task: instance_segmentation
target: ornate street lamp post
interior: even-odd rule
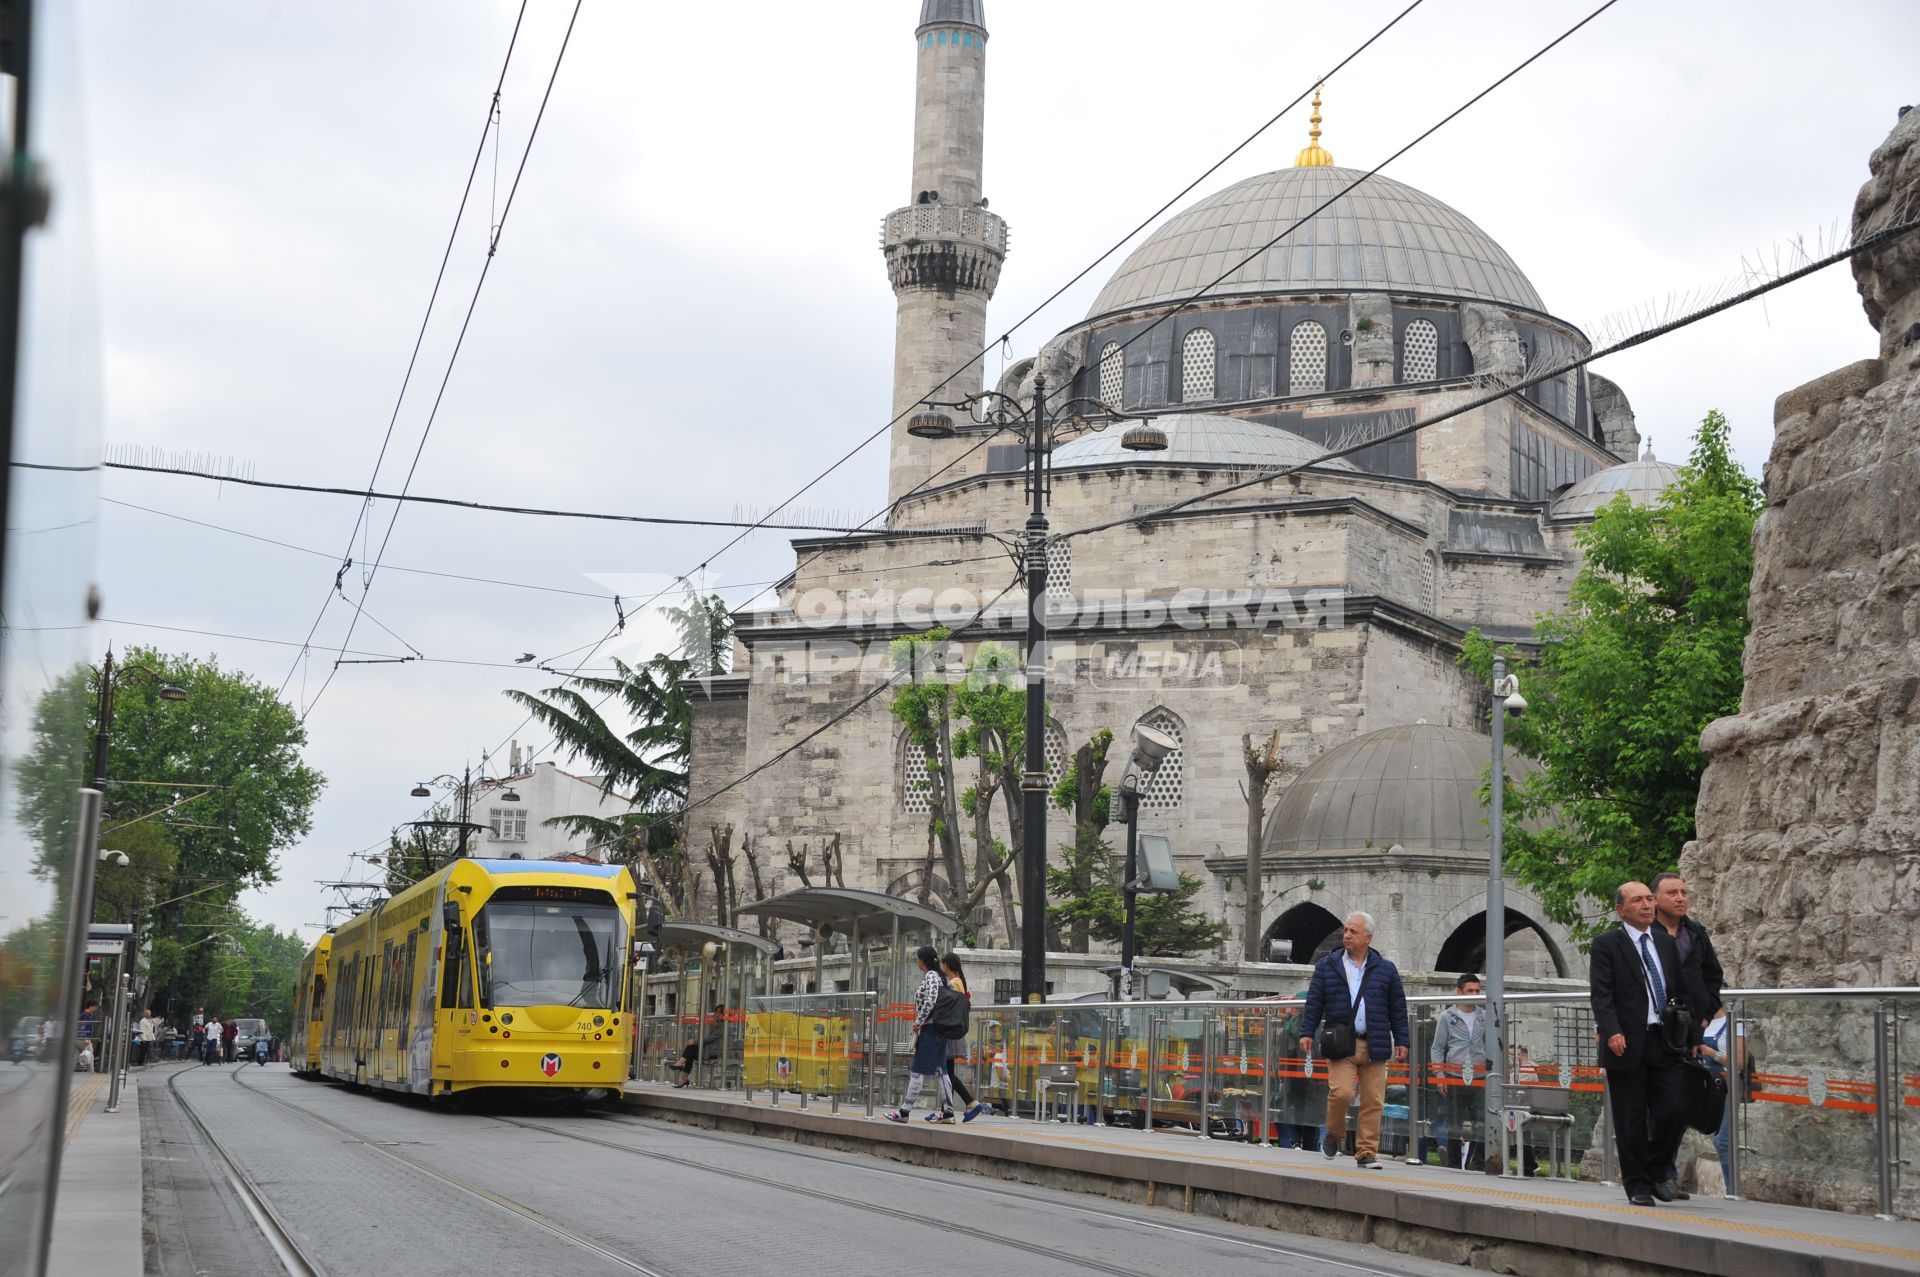
[[[1044,1002],[1046,993],[1045,881],[1047,777],[1045,750],[1047,636],[1047,499],[1050,495],[1052,449],[1057,442],[1085,430],[1104,429],[1108,422],[1091,423],[1075,409],[1082,407],[1116,420],[1127,416],[1100,400],[1079,396],[1051,409],[1045,374],[1039,374],[1030,405],[996,391],[982,391],[952,403],[931,403],[909,420],[908,434],[925,439],[949,439],[957,433],[952,419],[941,408],[967,409],[977,422],[1017,434],[1026,447],[1026,492],[1031,501],[1024,548],[1027,595],[1025,630],[1025,767],[1022,775],[1023,829],[1020,872],[1021,916],[1021,1001]],[[1168,447],[1165,432],[1144,420],[1127,431],[1121,445],[1130,451],[1160,451]]]
[[[471,821],[471,793],[474,780],[470,764],[458,778],[444,773],[418,784],[409,792],[413,798],[431,798],[433,785],[458,789],[462,806],[457,824],[459,829],[456,857],[464,859],[467,855],[467,841],[470,829],[476,828]],[[521,797],[509,785],[498,795],[504,802],[519,802]],[[479,783],[508,784],[482,775]],[[445,822],[417,821],[412,824],[434,826]]]

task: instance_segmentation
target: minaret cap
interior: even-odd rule
[[[920,19],[917,32],[932,27],[964,26],[973,28],[984,34],[986,30],[984,19],[984,0],[922,0]]]
[[[1332,167],[1334,163],[1333,157],[1320,143],[1322,117],[1320,112],[1321,100],[1320,87],[1316,86],[1310,123],[1310,144],[1297,153],[1295,167]]]

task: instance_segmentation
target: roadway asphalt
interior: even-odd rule
[[[989,1179],[601,1114],[555,1115],[527,1108],[459,1113],[298,1079],[278,1065],[150,1068],[143,1093],[147,1182],[147,1271],[165,1277],[277,1272],[273,1252],[226,1179],[217,1156],[179,1108],[190,1104],[315,1269],[333,1275],[405,1270],[411,1277],[483,1273],[708,1275],[717,1272],[802,1277],[860,1269],[903,1275],[1108,1273],[1144,1277],[1199,1270],[1223,1277],[1285,1270],[1311,1277],[1435,1277],[1458,1269],[1360,1246],[1293,1236]]]

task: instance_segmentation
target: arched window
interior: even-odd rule
[[[1184,793],[1184,731],[1178,719],[1169,711],[1159,708],[1140,720],[1142,725],[1163,732],[1176,742],[1176,747],[1150,776],[1141,791],[1141,806],[1148,809],[1171,809],[1181,806]]]
[[[1436,326],[1427,319],[1415,319],[1406,326],[1403,336],[1403,382],[1419,382],[1435,380],[1438,375],[1438,336]]]
[[[1050,786],[1059,782],[1064,775],[1069,758],[1066,735],[1058,723],[1050,720],[1048,724],[1045,745],[1046,772]]]
[[[924,750],[909,737],[903,738],[901,777],[901,806],[904,811],[915,814],[925,814],[931,810],[931,785],[927,758]]]
[[[1051,601],[1066,601],[1072,598],[1072,558],[1071,541],[1063,537],[1053,537],[1048,540],[1046,556],[1047,576],[1046,596]]]
[[[1099,398],[1115,409],[1124,409],[1124,353],[1117,344],[1110,344],[1102,351],[1099,361]]]
[[[1317,321],[1307,320],[1294,325],[1291,334],[1288,394],[1293,395],[1324,392],[1327,384],[1328,346],[1325,328]]]
[[[1182,342],[1182,402],[1208,401],[1215,398],[1215,337],[1207,328],[1196,328],[1188,333]]]

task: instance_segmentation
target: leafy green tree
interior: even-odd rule
[[[1575,927],[1622,882],[1672,869],[1694,830],[1694,811],[1705,760],[1698,743],[1705,726],[1739,708],[1754,523],[1763,507],[1762,489],[1730,456],[1726,420],[1710,411],[1697,432],[1690,460],[1657,506],[1643,509],[1618,496],[1576,538],[1585,555],[1565,611],[1541,618],[1536,627],[1537,655],[1530,659],[1510,647],[1501,652],[1518,671],[1530,708],[1525,717],[1506,721],[1511,746],[1541,764],[1541,771],[1508,783],[1504,844],[1508,869],[1538,893],[1553,919]],[[1490,677],[1496,646],[1476,631],[1468,637],[1459,662],[1482,679]]]
[[[392,897],[433,873],[454,857],[459,846],[458,829],[426,825],[400,825],[392,829],[384,858],[384,883],[387,894]],[[425,818],[429,821],[451,821],[455,819],[449,802],[439,801],[430,808]]]
[[[127,852],[130,866],[101,865],[94,920],[131,921],[142,939],[154,938],[158,950],[191,942],[185,925],[210,910],[229,909],[241,891],[276,881],[275,854],[307,833],[323,777],[301,760],[307,734],[289,705],[250,676],[221,669],[216,662],[133,646],[118,658],[101,834],[103,847]],[[21,820],[36,844],[35,872],[48,877],[64,871],[72,848],[72,793],[75,776],[91,776],[92,735],[99,692],[99,672],[82,664],[58,681],[34,706],[31,745],[20,764]],[[186,702],[166,702],[158,694],[162,684],[178,685],[187,692]]]
[[[907,674],[890,701],[890,713],[906,727],[908,749],[920,751],[925,760],[928,790],[928,866],[921,876],[921,898],[924,903],[935,887],[936,867],[944,878],[947,907],[958,905],[957,895],[965,890],[966,874],[959,837],[960,798],[954,763],[954,687],[948,666],[954,655],[947,628],[937,627],[922,635],[898,638],[889,643],[889,655],[896,670]]]
[[[1111,728],[1101,728],[1077,749],[1050,795],[1056,808],[1073,813],[1073,839],[1064,845],[1058,885],[1049,882],[1054,894],[1068,901],[1079,900],[1094,888],[1095,859],[1089,852],[1108,823],[1112,799],[1111,789],[1103,783],[1107,759],[1114,738]],[[1091,932],[1087,915],[1052,912],[1055,927],[1064,926],[1060,944],[1068,952],[1089,953]]]
[[[1063,849],[1062,864],[1048,867],[1049,892],[1062,902],[1049,907],[1049,916],[1066,932],[1083,927],[1094,940],[1117,946],[1124,923],[1124,860],[1092,824],[1080,824],[1074,846]],[[1229,935],[1231,929],[1193,906],[1202,882],[1182,873],[1176,892],[1137,895],[1135,939],[1137,956],[1187,956],[1216,947]]]
[[[584,757],[600,778],[603,796],[620,790],[630,797],[631,809],[612,818],[583,814],[560,814],[545,821],[605,848],[610,858],[645,867],[679,910],[686,909],[685,857],[679,818],[688,798],[693,706],[702,680],[730,669],[733,623],[719,595],[700,595],[688,589],[683,605],[664,608],[681,638],[675,653],[661,653],[634,667],[615,658],[616,677],[572,676],[561,685],[533,693],[511,688],[504,692],[555,735],[556,745],[570,759]],[[616,701],[630,727],[624,731],[601,713],[601,705]]]

